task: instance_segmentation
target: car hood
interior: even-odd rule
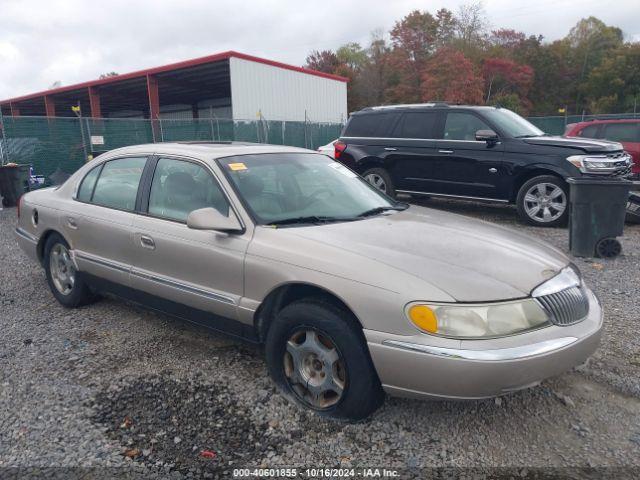
[[[622,145],[617,142],[602,140],[598,140],[573,137],[547,136],[524,138],[523,141],[528,144],[544,146],[566,147],[567,148],[579,149],[587,153],[605,153],[619,151],[623,149]]]
[[[502,227],[450,213],[414,206],[406,210],[358,221],[325,225],[318,227],[299,227],[286,229],[289,234],[339,249],[341,253],[349,252],[410,275],[418,281],[426,282],[460,302],[492,301],[526,297],[537,286],[555,275],[570,262],[562,252],[542,242]],[[391,274],[388,287],[393,288],[393,278]]]

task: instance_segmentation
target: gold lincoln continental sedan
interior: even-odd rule
[[[347,168],[327,156],[299,148],[237,143],[189,143],[139,145],[113,150],[84,165],[61,186],[27,193],[21,198],[16,236],[24,251],[43,266],[52,293],[63,306],[75,307],[95,301],[98,293],[108,293],[264,346],[269,373],[282,391],[301,405],[329,417],[355,420],[368,416],[382,403],[385,394],[414,397],[466,399],[493,397],[529,387],[584,362],[598,346],[602,325],[602,306],[566,256],[555,248],[511,230],[453,214],[400,203],[384,195]]]

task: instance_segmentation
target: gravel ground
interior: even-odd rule
[[[77,310],[63,309],[49,292],[42,269],[28,260],[14,241],[15,209],[0,211],[0,473],[32,473],[36,477],[77,471],[178,478],[183,477],[226,477],[237,467],[274,466],[322,467],[333,466],[412,468],[413,476],[422,477],[425,467],[640,467],[640,305],[637,298],[640,291],[640,226],[628,226],[622,239],[624,255],[613,261],[574,260],[604,304],[606,315],[603,345],[588,363],[538,387],[493,400],[466,402],[428,402],[389,398],[378,412],[364,423],[344,424],[322,420],[289,404],[271,385],[260,349],[209,333],[205,330],[110,298]],[[519,225],[511,207],[430,200],[422,203],[517,228],[567,250],[566,229],[540,229]],[[605,470],[621,478],[626,470]]]

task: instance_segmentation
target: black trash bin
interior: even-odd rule
[[[615,238],[621,236],[623,232],[627,203],[632,182],[622,179],[605,177],[607,178],[571,178],[567,180],[570,185],[569,247],[571,252],[574,256],[585,257],[594,257],[615,258],[621,251],[621,243]]]
[[[0,167],[0,194],[2,197],[2,203],[4,207],[9,207],[16,206],[21,195],[29,190],[30,165],[6,165]]]

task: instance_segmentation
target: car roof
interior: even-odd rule
[[[142,154],[173,155],[191,156],[207,160],[231,156],[242,155],[274,153],[312,153],[317,154],[317,152],[312,150],[296,147],[245,142],[217,142],[195,141],[187,141],[183,142],[173,142],[144,144],[124,147],[109,151],[109,156],[118,155]]]
[[[630,118],[626,119],[591,119],[572,124],[574,126],[585,126],[597,124],[620,123],[640,123],[640,119],[635,119]]]
[[[432,102],[412,104],[383,105],[379,106],[366,107],[361,110],[352,113],[351,115],[355,115],[379,113],[391,111],[408,111],[442,109],[456,109],[454,108],[480,110],[495,109],[502,108],[497,106],[462,105],[454,104],[450,104],[446,102],[441,102]]]

